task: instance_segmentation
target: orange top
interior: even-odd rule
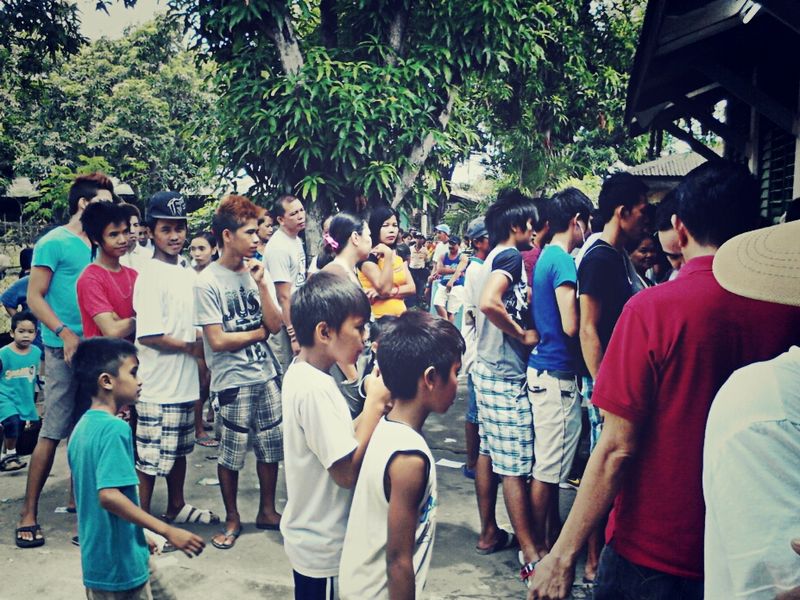
[[[406,306],[404,301],[399,298],[389,298],[387,299],[377,299],[372,305],[372,315],[376,319],[386,315],[398,316],[406,311]],[[403,259],[395,254],[393,261],[393,285],[398,287],[406,283],[406,277]],[[358,277],[362,287],[366,290],[375,288],[363,273],[359,268]],[[382,271],[384,264],[384,259],[382,257],[378,259],[377,267]]]

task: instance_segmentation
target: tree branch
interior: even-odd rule
[[[286,15],[280,21],[271,15],[268,15],[265,32],[273,41],[278,51],[280,60],[283,70],[286,75],[297,75],[304,65],[304,59],[301,51],[290,20]]]
[[[434,144],[434,137],[433,132],[429,132],[422,141],[413,148],[409,154],[407,166],[403,170],[400,181],[395,189],[391,207],[396,208],[411,188],[421,172],[423,166],[429,156]],[[442,130],[446,129],[450,119],[454,103],[458,94],[457,89],[452,86],[448,91],[448,96],[447,103],[438,116],[438,120],[441,126]]]
[[[396,0],[394,8],[394,15],[390,23],[388,33],[388,43],[393,52],[388,55],[386,61],[387,66],[394,66],[398,57],[403,55],[404,50],[405,34],[411,7],[411,0]]]

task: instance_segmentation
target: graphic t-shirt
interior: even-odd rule
[[[488,255],[482,268],[476,273],[475,288],[482,291],[489,276],[496,271],[509,280],[509,285],[502,298],[506,310],[513,320],[525,329],[530,329],[530,323],[527,296],[527,281],[524,273],[522,257],[518,249],[509,246],[498,245]],[[480,350],[476,361],[490,369],[499,376],[510,379],[524,378],[529,350],[519,341],[503,332],[491,323],[482,312],[477,311],[476,327],[477,331],[477,346]]]
[[[274,283],[291,283],[291,293],[304,284],[307,276],[306,267],[306,255],[302,239],[298,236],[291,238],[282,228],[278,228],[268,242],[265,248],[264,264]]]
[[[235,272],[222,266],[217,262],[213,262],[198,275],[195,284],[195,325],[200,326],[219,324],[225,332],[238,332],[251,331],[262,328],[262,314],[260,294],[256,283],[248,271]],[[216,392],[244,385],[249,385],[269,380],[276,376],[275,366],[265,341],[256,342],[236,351],[215,352],[211,348],[205,335],[204,337],[205,355],[211,375],[211,391]],[[264,272],[270,285],[269,273]],[[274,288],[272,294],[274,301]]]
[[[97,493],[102,489],[117,488],[130,500],[138,506],[138,479],[134,466],[132,430],[126,422],[105,411],[89,409],[80,419],[71,435],[68,447],[68,458],[73,480],[77,511],[83,579],[85,587],[107,591],[127,591],[143,584],[149,579],[149,550],[142,528],[115,515],[101,507]]]
[[[13,415],[17,415],[24,421],[37,421],[39,418],[34,402],[35,383],[37,379],[42,353],[38,347],[32,345],[26,354],[21,354],[14,350],[13,343],[0,348],[0,422]]]
[[[134,316],[133,301],[133,291],[137,276],[137,272],[127,267],[121,266],[119,271],[113,272],[93,263],[86,268],[77,281],[77,294],[85,340],[103,335],[99,327],[94,320],[95,316],[105,313],[114,313],[123,320]],[[133,335],[128,338],[133,341]]]
[[[562,321],[556,298],[555,289],[563,285],[575,286],[577,281],[577,273],[573,259],[564,249],[557,245],[551,244],[544,248],[534,268],[532,314],[536,328],[540,335],[540,341],[531,353],[528,363],[530,367],[541,370],[575,371],[575,353],[578,347],[563,331]]]
[[[425,439],[416,431],[406,424],[392,421],[385,417],[377,425],[366,452],[354,493],[351,513],[355,516],[348,522],[341,562],[339,581],[341,600],[375,599],[388,600],[387,555],[389,501],[386,496],[384,482],[392,459],[401,453],[422,455],[427,461],[429,471],[422,498],[417,507],[417,521],[414,533],[413,566],[416,592],[415,597],[421,598],[431,560],[435,533],[438,496],[435,462]]]
[[[308,577],[320,578],[337,577],[353,492],[336,484],[328,470],[336,462],[352,453],[357,447],[354,428],[347,404],[332,377],[307,363],[295,360],[287,370],[282,387],[284,454],[287,500],[280,525],[284,543],[284,549],[294,570]]]
[[[585,254],[578,269],[578,294],[590,296],[600,303],[600,318],[598,324],[598,334],[603,351],[608,346],[613,330],[625,304],[633,294],[632,284],[629,278],[623,255],[606,242],[599,240]]]
[[[140,363],[138,373],[143,385],[140,401],[158,403],[179,403],[197,400],[200,396],[197,361],[194,356],[181,352],[164,352],[143,344],[138,340],[147,336],[166,335],[184,342],[192,342],[196,339],[194,286],[197,275],[193,270],[151,258],[149,264],[140,273],[134,289],[133,303],[137,318],[136,344]]]
[[[83,336],[83,330],[76,292],[76,285],[78,278],[91,261],[91,251],[88,243],[65,227],[61,226],[54,229],[43,236],[35,245],[32,260],[32,266],[48,268],[52,273],[50,284],[44,299],[62,323],[79,336]],[[47,327],[43,327],[42,337],[45,345],[56,348],[64,347],[62,340]]]

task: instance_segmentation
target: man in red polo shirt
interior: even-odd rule
[[[678,205],[675,226],[686,263],[676,280],[640,292],[625,305],[601,364],[592,401],[606,414],[602,437],[591,457],[571,513],[549,555],[538,564],[528,598],[565,599],[573,583],[576,558],[588,536],[614,501],[594,593],[594,599],[679,598],[703,598],[703,529],[702,456],[705,425],[712,400],[723,383],[737,369],[749,363],[771,359],[787,349],[800,333],[800,309],[735,296],[719,286],[712,272],[713,255],[724,241],[755,226],[760,204],[757,184],[745,167],[725,162],[707,163],[689,173],[677,189]]]

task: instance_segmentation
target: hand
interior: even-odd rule
[[[446,290],[449,294],[452,290],[453,286],[452,278],[451,280],[446,286]]]
[[[364,380],[364,387],[366,394],[364,410],[370,409],[385,415],[392,409],[393,403],[390,392],[384,383],[382,376],[378,367],[375,367],[370,375]]]
[[[70,366],[73,355],[74,355],[81,340],[72,330],[66,328],[61,331],[60,337],[63,342],[64,361]]]
[[[300,347],[298,342],[294,339],[290,339],[290,343],[293,355],[296,356],[298,355],[300,351]]]
[[[182,551],[191,558],[201,553],[206,545],[203,538],[186,530],[174,527],[169,527],[165,535],[168,541],[176,548]]]
[[[383,257],[385,261],[394,254],[393,250],[383,243],[380,243],[374,246],[371,253],[375,255],[379,258]]]
[[[263,264],[259,261],[254,259],[245,259],[245,265],[246,269],[250,272],[251,276],[256,283],[260,284],[265,281],[264,278],[264,268]]]
[[[380,298],[380,297],[377,291],[373,288],[369,288],[365,290],[364,289],[365,294],[372,305],[372,303],[373,303]]]
[[[540,337],[537,330],[533,329],[528,330],[524,330],[523,335],[521,340],[524,346],[535,346],[540,342]]]
[[[573,584],[575,572],[575,565],[563,561],[552,554],[549,554],[536,564],[535,570],[532,576],[533,580],[530,586],[528,594],[528,600],[560,600],[568,597]]]
[[[158,545],[152,538],[145,534],[145,538],[148,545],[149,551],[151,555],[155,555],[160,554],[158,549]]]
[[[780,593],[776,596],[776,600],[800,600],[800,586],[798,586],[793,588],[786,591]],[[800,537],[791,541],[791,546],[795,553],[800,554]]]

